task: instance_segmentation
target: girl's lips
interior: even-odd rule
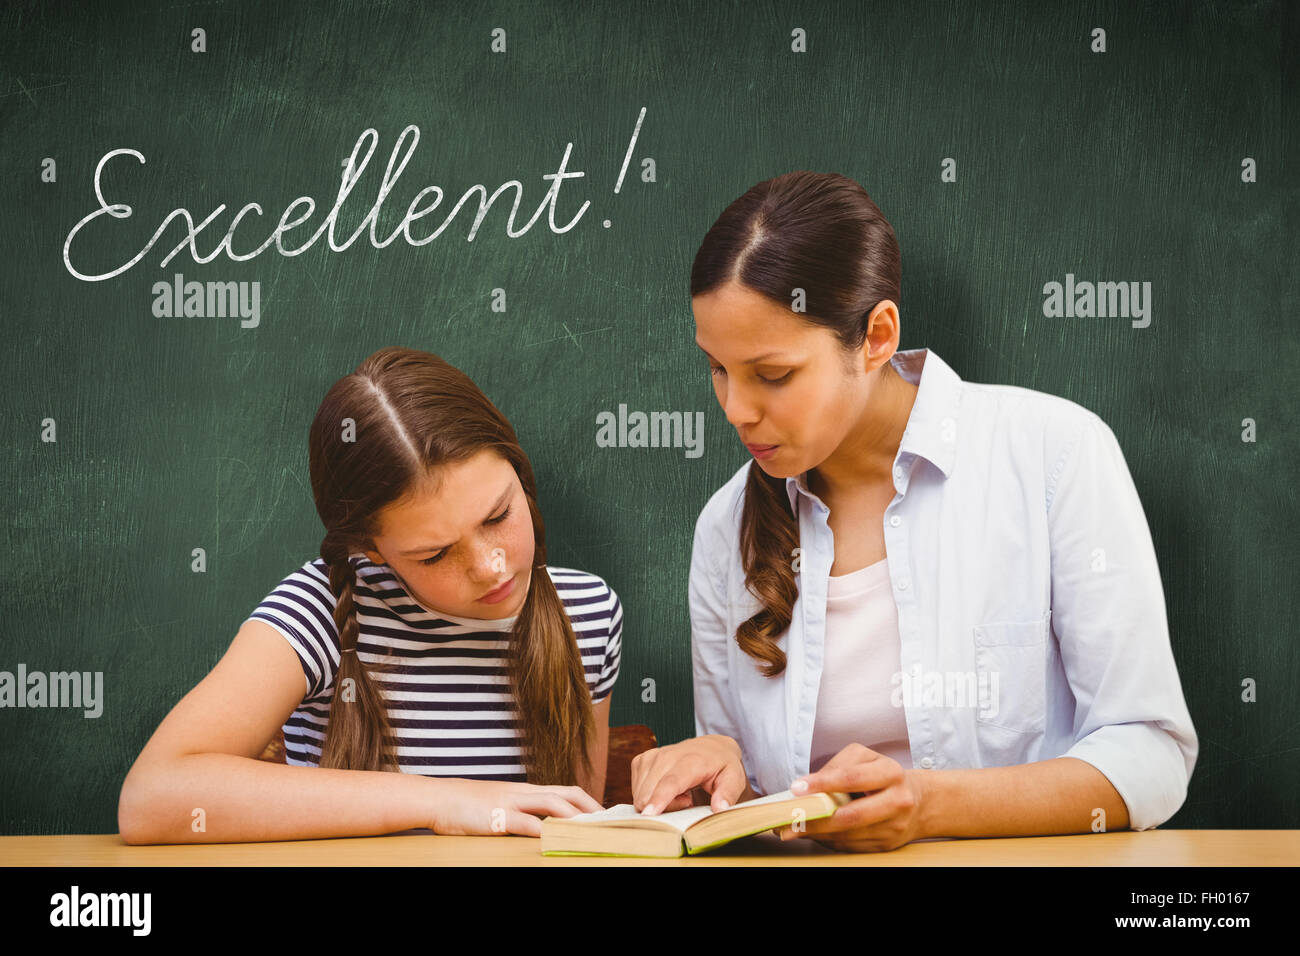
[[[779,445],[753,445],[747,444],[746,447],[756,458],[766,458],[773,454]]]
[[[481,601],[485,603],[498,603],[505,598],[512,592],[514,584],[514,578],[512,578],[496,589],[489,592],[479,599]]]

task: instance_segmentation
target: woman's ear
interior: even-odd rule
[[[866,320],[867,331],[864,340],[864,356],[868,364],[877,363],[877,368],[883,367],[897,350],[900,337],[900,326],[898,308],[892,300],[885,299],[876,304]]]

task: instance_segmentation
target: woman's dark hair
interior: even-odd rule
[[[349,555],[374,548],[378,517],[385,506],[405,497],[442,466],[461,462],[488,448],[513,466],[526,496],[534,530],[535,548],[529,592],[511,633],[507,671],[520,723],[520,742],[529,783],[574,785],[579,771],[590,775],[588,747],[594,738],[594,720],[580,652],[568,616],[547,571],[544,523],[537,505],[535,476],[509,422],[465,374],[434,354],[392,346],[377,351],[328,390],[309,429],[310,477],[316,508],[326,532],[319,552],[327,565],[342,653],[319,767],[399,771],[386,705],[373,675],[400,670],[388,662],[363,665],[355,651],[359,633],[353,593],[356,572]]]
[[[694,259],[690,282],[690,296],[705,294],[733,281],[789,309],[799,318],[834,332],[848,358],[863,346],[870,312],[885,298],[900,306],[901,263],[898,244],[891,226],[860,184],[839,174],[795,171],[758,183],[729,205],[707,232]],[[799,542],[797,519],[791,511],[784,479],[769,476],[754,462],[750,462],[740,530],[740,546],[747,588],[761,601],[762,609],[737,628],[736,641],[743,651],[761,663],[764,676],[776,676],[785,669],[786,659],[776,640],[788,628],[798,592],[791,558]],[[793,310],[797,290],[803,290],[803,311]],[[897,375],[887,361],[876,374]]]

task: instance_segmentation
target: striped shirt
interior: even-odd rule
[[[356,576],[353,593],[358,625],[357,653],[362,663],[400,663],[400,673],[369,673],[387,701],[390,725],[397,739],[400,771],[415,774],[526,782],[520,747],[518,714],[508,684],[505,655],[515,618],[480,621],[428,610],[410,595],[389,566],[374,564],[362,553],[350,557]],[[249,616],[270,625],[285,637],[298,656],[306,681],[304,698],[283,727],[287,764],[318,767],[341,654],[327,564],[319,557],[287,576]],[[621,650],[622,608],[616,593],[598,576],[574,569],[547,567],[577,639],[593,704],[607,698],[617,678]]]

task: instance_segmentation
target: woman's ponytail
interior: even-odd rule
[[[763,609],[737,627],[736,640],[742,650],[761,663],[764,676],[776,676],[786,668],[786,654],[777,646],[778,638],[789,626],[798,593],[793,563],[798,542],[798,528],[790,507],[784,479],[770,477],[752,462],[747,477],[740,531],[741,554],[747,588],[763,603]]]

